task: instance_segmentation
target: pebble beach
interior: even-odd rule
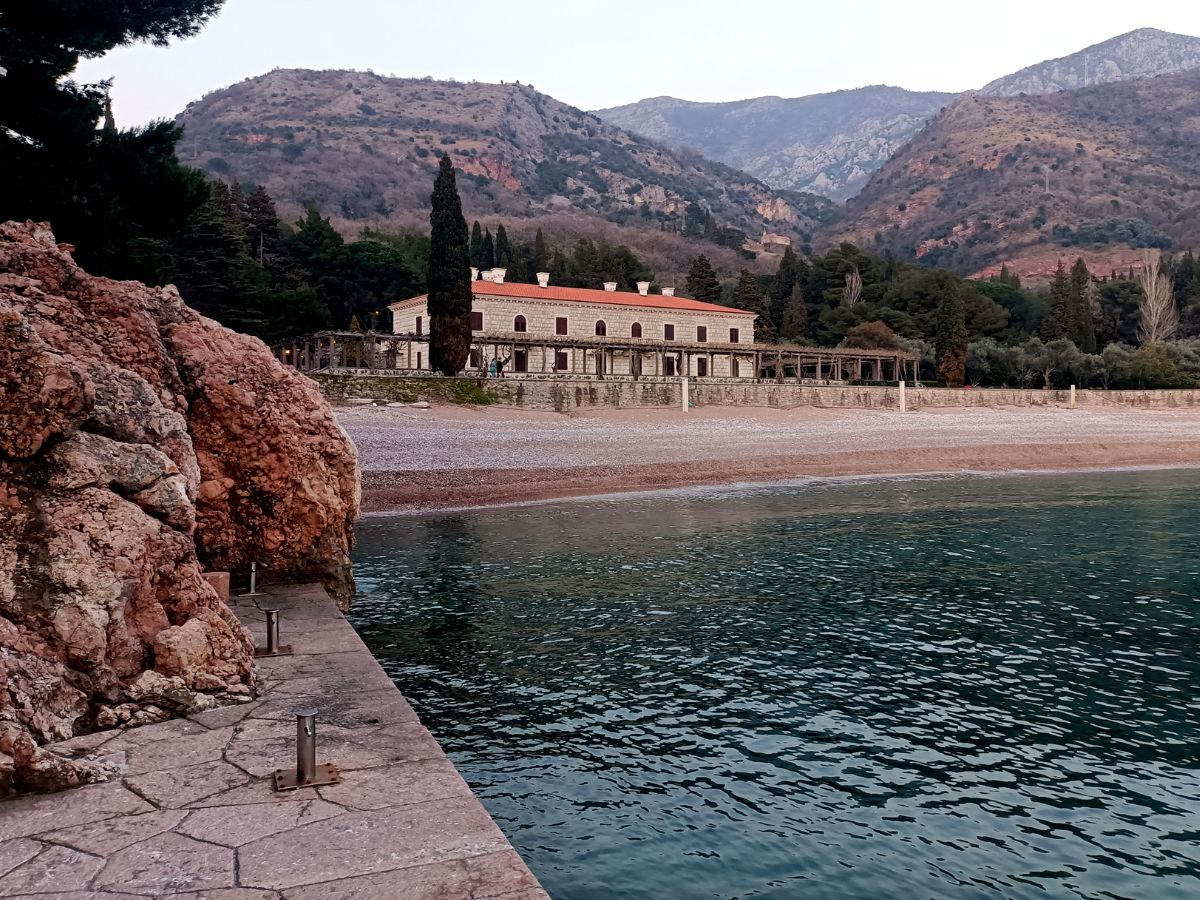
[[[409,513],[580,496],[742,482],[766,482],[809,476],[893,475],[944,472],[1004,472],[1200,465],[1200,412],[1181,410],[1021,408],[983,409],[941,409],[913,412],[809,408],[787,409],[712,407],[689,410],[615,410],[570,414],[491,407],[435,406],[431,408],[346,406],[336,408],[337,418],[356,444],[363,473],[363,507],[368,513]]]

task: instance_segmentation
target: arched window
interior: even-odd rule
[[[634,322],[631,327],[631,338],[642,338],[642,327],[640,323]]]
[[[595,336],[606,336],[606,323],[602,320],[597,320],[595,327]]]
[[[522,315],[515,316],[513,330],[518,333],[523,333],[527,331],[527,325],[526,318]]]

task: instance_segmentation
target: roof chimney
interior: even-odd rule
[[[604,290],[607,292],[615,292],[617,288],[617,282],[604,282]]]
[[[675,295],[675,287],[664,287],[661,291],[662,296],[671,297]]]
[[[638,293],[643,296],[647,296],[650,286],[650,282],[646,281],[637,282]]]
[[[493,268],[484,273],[484,280],[497,284],[503,284],[506,276],[507,269],[503,268]]]
[[[479,279],[479,275],[480,273],[478,267],[471,267],[471,281],[475,281]]]
[[[550,273],[546,272],[538,272],[536,275],[538,285],[543,288],[548,287],[549,283]]]

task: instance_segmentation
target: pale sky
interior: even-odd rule
[[[1170,0],[1144,6],[1124,0],[1011,0],[974,6],[955,0],[857,0],[815,3],[793,0],[658,2],[651,0],[606,0],[602,3],[535,0],[458,0],[452,3],[373,0],[227,0],[222,11],[198,37],[161,49],[145,46],[125,48],[81,65],[76,78],[87,82],[113,77],[117,124],[127,127],[173,116],[203,94],[278,67],[370,69],[382,75],[522,82],[571,105],[590,110],[660,95],[715,101],[770,95],[797,96],[882,83],[918,90],[963,91],[1044,59],[1056,58],[1141,26],[1200,36],[1200,1]]]

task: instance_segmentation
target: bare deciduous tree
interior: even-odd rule
[[[1138,331],[1139,340],[1143,345],[1156,344],[1170,340],[1179,328],[1179,312],[1175,301],[1173,281],[1169,274],[1161,270],[1159,257],[1147,254],[1144,258],[1143,271],[1140,280],[1144,295],[1140,308]]]
[[[842,302],[844,306],[852,306],[859,302],[861,298],[863,284],[861,275],[856,268],[845,275],[845,284],[842,297]]]

